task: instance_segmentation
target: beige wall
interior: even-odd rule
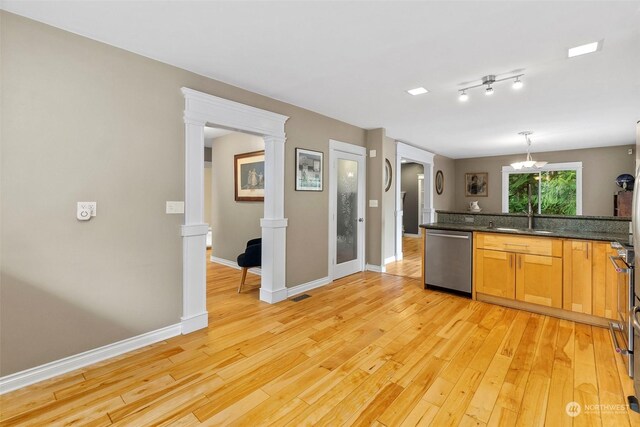
[[[619,174],[625,173],[634,174],[635,156],[628,154],[628,149],[636,147],[634,145],[538,153],[532,153],[533,160],[544,160],[550,163],[573,162],[583,162],[583,215],[613,215],[613,194],[619,190],[614,181]],[[478,200],[483,212],[500,212],[502,208],[501,196],[502,188],[501,173],[502,167],[523,159],[524,155],[499,156],[456,160],[455,164],[456,184],[456,199],[455,210],[467,210],[469,201]],[[488,172],[488,197],[465,197],[464,184],[465,173]]]
[[[384,147],[384,157],[390,161],[392,173],[391,186],[388,191],[384,192],[383,197],[383,224],[384,236],[383,240],[384,252],[384,259],[387,259],[395,255],[395,210],[396,180],[398,177],[395,164],[396,160],[396,142],[391,138],[385,136]]]
[[[383,236],[384,224],[383,219],[384,207],[383,193],[384,195],[384,154],[385,130],[381,128],[366,131],[367,163],[366,178],[367,182],[366,219],[366,246],[365,255],[366,263],[377,266],[382,266],[383,248]],[[378,200],[378,207],[369,207],[369,200]],[[376,150],[376,157],[370,157],[370,150]]]
[[[248,240],[261,237],[260,219],[264,216],[264,202],[235,202],[234,181],[234,155],[239,154],[264,150],[264,141],[261,137],[240,133],[232,133],[213,140],[212,145],[212,158],[211,209],[210,223],[212,230],[212,256],[235,262],[239,254],[243,253]]]
[[[434,155],[434,188],[432,189],[434,196],[434,208],[437,210],[454,210],[456,205],[456,161],[447,157],[439,155]],[[435,190],[435,175],[438,170],[442,170],[444,179],[443,193],[439,196]]]
[[[0,375],[6,375],[179,322],[182,311],[182,243],[179,231],[183,216],[164,213],[166,200],[184,200],[184,100],[180,90],[182,86],[289,116],[286,126],[285,169],[285,215],[289,220],[287,235],[286,283],[289,287],[327,276],[328,184],[322,193],[294,191],[294,147],[323,151],[327,157],[329,138],[364,146],[366,133],[363,129],[128,52],[2,11],[0,32],[2,109],[1,127],[0,216],[1,226]],[[98,201],[98,217],[80,224],[75,218],[76,201]]]

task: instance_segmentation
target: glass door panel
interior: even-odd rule
[[[338,159],[337,166],[337,179],[336,222],[337,229],[336,248],[336,263],[340,264],[357,259],[358,255],[358,162],[352,160]]]

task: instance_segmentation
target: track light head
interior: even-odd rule
[[[464,90],[460,93],[459,98],[459,100],[462,102],[466,102],[469,98],[469,97],[465,90]]]
[[[522,88],[523,87],[523,83],[518,76],[515,80],[513,83],[512,87],[517,90]]]
[[[494,90],[490,84],[489,84],[485,90],[485,95],[489,96],[493,95],[494,91]]]

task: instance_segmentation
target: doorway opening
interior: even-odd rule
[[[264,215],[264,192],[264,139],[258,136],[230,130],[205,126],[204,131],[205,142],[204,165],[204,204],[205,220],[209,225],[209,231],[207,235],[207,261],[236,269],[241,269],[237,262],[238,256],[245,252],[247,243],[261,237],[262,232],[260,222]],[[260,259],[252,261],[245,280],[242,292],[258,298],[261,272]],[[209,267],[206,274],[210,274]]]
[[[433,153],[399,142],[396,151],[396,172],[395,231],[395,257],[391,262],[385,265],[386,272],[390,274],[419,279],[421,278],[421,270],[423,247],[423,242],[421,224],[433,222],[435,214],[433,207]]]
[[[255,135],[262,138],[264,142],[264,216],[260,220],[263,249],[260,299],[271,304],[286,299],[287,291],[285,282],[286,234],[287,220],[284,216],[284,144],[286,140],[284,126],[289,117],[186,88],[181,88],[185,101],[184,120],[185,126],[185,199],[184,224],[181,228],[183,243],[183,315],[181,319],[183,335],[208,326],[208,315],[206,301],[206,243],[209,226],[205,221],[204,204],[204,155],[205,127],[222,128]]]

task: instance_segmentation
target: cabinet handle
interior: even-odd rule
[[[518,268],[521,269],[522,267],[522,257],[520,254],[518,257]]]
[[[589,259],[589,245],[587,242],[586,247],[586,259]]]
[[[512,254],[509,254],[509,266],[510,270],[512,268],[512,264],[513,256]]]

